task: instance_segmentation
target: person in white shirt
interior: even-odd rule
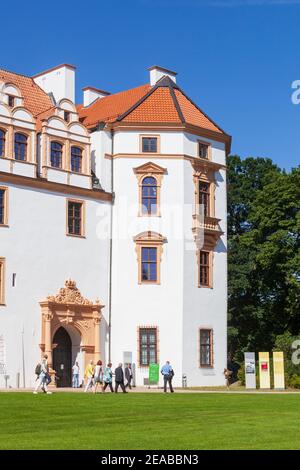
[[[47,360],[48,356],[45,354],[42,359],[40,364],[40,372],[38,376],[37,384],[33,392],[35,394],[39,393],[38,392],[39,388],[44,392],[48,394],[52,394],[52,392],[48,391],[47,385],[51,379],[49,373],[49,369]]]
[[[72,387],[75,388],[79,388],[79,365],[76,361],[72,368],[73,374]]]

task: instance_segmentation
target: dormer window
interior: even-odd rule
[[[12,108],[15,106],[15,97],[12,95],[8,95],[8,106]]]
[[[142,139],[142,152],[145,153],[157,153],[158,151],[158,137],[152,136],[143,136]]]
[[[80,147],[72,146],[71,149],[71,170],[72,172],[81,173],[82,171],[82,150]]]
[[[21,133],[15,133],[14,144],[14,154],[15,160],[24,161],[26,161],[27,155],[27,136]]]
[[[52,143],[51,141],[51,153],[50,157],[51,167],[57,168],[61,168],[62,166],[62,149],[63,149],[62,145],[58,142],[53,141]]]
[[[198,142],[198,155],[200,158],[209,159],[209,153],[210,145],[202,142]]]
[[[64,111],[64,120],[67,122],[71,121],[70,120],[70,112],[68,111]]]

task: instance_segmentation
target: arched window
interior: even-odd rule
[[[145,177],[142,181],[142,213],[144,214],[151,215],[155,215],[157,212],[157,180],[153,177]]]
[[[25,161],[27,157],[27,136],[23,134],[19,133],[15,133],[14,142],[14,155],[16,160]]]
[[[4,132],[1,128],[0,131],[0,157],[3,157],[5,153],[5,130]]]
[[[62,166],[62,148],[63,148],[61,144],[57,142],[53,141],[52,143],[51,141],[51,151],[50,158],[51,166],[55,168],[61,168]]]
[[[81,173],[82,171],[82,149],[78,147],[74,146],[72,146],[71,149],[71,170],[72,172]]]

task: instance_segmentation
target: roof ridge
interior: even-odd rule
[[[115,93],[111,93],[106,96],[102,97],[97,97],[93,102],[86,106],[83,105],[83,103],[79,103],[75,105],[78,106],[82,106],[82,108],[83,110],[88,108],[95,104],[100,100],[103,102],[103,100],[107,100],[108,98],[112,98],[116,96],[122,94],[120,93],[125,93],[130,92],[130,91],[139,89],[143,87],[150,86],[150,84],[146,83],[147,84],[140,85],[136,87],[127,89],[128,90],[122,90]]]
[[[56,105],[53,105],[48,108],[44,110],[37,114],[36,113],[36,117],[37,117],[46,112],[54,108],[56,108]]]
[[[17,75],[22,77],[31,79],[33,82],[33,78],[31,76],[16,72],[14,72],[10,70],[6,69],[2,67],[0,67],[0,71],[1,71],[13,74],[13,75]]]
[[[186,122],[182,111],[177,99],[177,98],[175,94],[173,86],[169,86],[169,90],[175,106],[176,110],[178,114],[179,118],[183,124]],[[179,88],[178,86],[177,88]]]
[[[210,122],[220,130],[223,134],[227,135],[227,133],[211,118],[190,98],[182,89],[178,87],[178,89],[192,105],[196,107],[198,111],[202,113]]]
[[[117,121],[121,121],[122,120],[141,104],[158,88],[156,83],[156,85],[152,86],[148,92],[144,95],[133,105],[126,111],[120,115],[118,116]]]

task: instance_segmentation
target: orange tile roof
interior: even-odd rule
[[[206,129],[220,133],[223,131],[218,127],[201,111],[178,89],[175,89],[174,92],[179,105],[185,119],[186,123]]]
[[[170,93],[169,89],[166,87],[159,87],[154,90],[152,94],[148,97],[140,104],[130,113],[121,120],[127,122],[145,123],[152,122],[160,123],[164,122],[171,123],[179,123],[181,122],[173,100]]]
[[[178,86],[167,77],[163,77],[155,86],[146,85],[98,99],[92,104],[86,108],[81,105],[77,106],[78,113],[84,125],[88,127],[92,127],[101,122],[109,123],[119,121],[130,123],[182,123],[189,124],[222,134],[224,132],[182,92]]]
[[[82,123],[87,127],[92,127],[100,122],[112,122],[134,105],[139,100],[151,89],[150,85],[142,85],[142,86],[101,98],[97,100],[88,107],[84,107],[81,105],[76,106]]]
[[[0,81],[8,82],[13,84],[19,88],[24,99],[24,107],[30,111],[35,118],[39,114],[49,109],[53,104],[49,96],[34,82],[33,78],[18,74],[7,71],[0,68]]]
[[[51,108],[37,115],[36,120],[37,118],[36,127],[37,132],[39,132],[41,130],[42,126],[42,121],[47,119],[54,115],[55,115],[56,106],[52,106]]]
[[[153,88],[148,84],[97,99],[94,103],[86,107],[78,104],[77,109],[81,122],[88,128],[92,128],[100,122],[111,123],[117,121],[121,121],[129,123],[186,123],[218,133],[225,134],[215,123],[190,100],[170,78],[164,76]],[[41,127],[42,121],[54,114],[55,108],[49,96],[34,82],[33,78],[7,71],[0,68],[0,80],[14,84],[19,88],[24,99],[24,106],[36,117],[38,131]]]

